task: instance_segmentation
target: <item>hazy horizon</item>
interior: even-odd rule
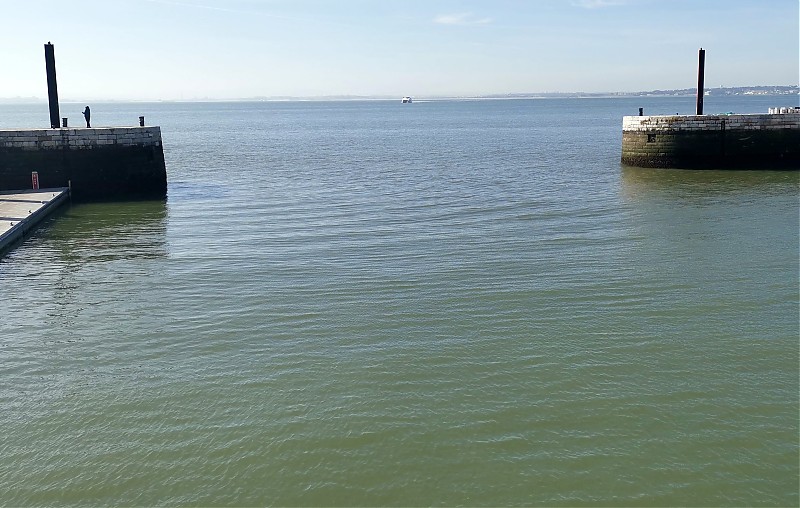
[[[353,96],[368,97],[475,97],[501,94],[608,93],[689,88],[696,83],[698,48],[706,49],[706,88],[750,86],[755,82],[798,84],[798,1],[712,0],[541,0],[533,2],[464,0],[408,1],[398,5],[364,0],[143,0],[127,2],[84,0],[69,3],[45,0],[35,4],[16,2],[5,5],[0,41],[0,63],[5,72],[0,84],[0,97],[47,97],[42,44],[51,41],[55,46],[59,96],[77,101],[130,100],[235,100],[266,97],[304,98]]]
[[[631,97],[650,95],[656,95],[660,92],[675,92],[675,96],[692,96],[694,92],[678,93],[688,89],[663,89],[659,90],[613,91],[596,92],[570,91],[538,92],[502,92],[480,95],[429,95],[411,96],[415,99],[426,100],[473,99],[505,99],[598,98]],[[377,95],[318,95],[316,96],[263,96],[241,97],[201,97],[178,99],[167,99],[159,98],[147,99],[125,98],[106,98],[102,99],[88,98],[59,98],[59,104],[94,102],[98,103],[109,102],[234,102],[261,101],[315,101],[338,100],[399,100],[401,96]],[[15,97],[0,97],[0,103],[39,104],[48,102],[48,97],[24,96]],[[734,87],[718,87],[714,89],[704,88],[707,93],[716,90],[778,88],[798,88],[798,85],[746,85]],[[796,95],[786,93],[774,94],[765,93],[764,95]]]

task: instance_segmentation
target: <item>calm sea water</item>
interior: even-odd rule
[[[692,97],[639,99],[386,102],[92,104],[93,123],[136,125],[139,114],[162,127],[170,183],[167,201],[71,205],[0,261],[0,505],[775,505],[798,506],[799,177],[797,172],[693,172],[620,167],[621,115],[693,112]],[[797,97],[710,98],[706,112],[764,112],[771,106],[796,105]],[[0,105],[0,129],[47,124],[46,105]],[[83,104],[62,104],[62,114],[78,125]]]

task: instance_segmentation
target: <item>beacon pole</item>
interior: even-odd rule
[[[696,115],[703,115],[704,80],[705,51],[700,47],[698,57],[698,75],[697,94],[696,111]]]
[[[57,88],[54,50],[54,46],[49,42],[44,45],[48,92],[49,109],[51,129],[55,129],[59,128],[59,109]]]

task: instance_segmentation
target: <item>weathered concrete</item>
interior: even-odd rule
[[[68,199],[69,191],[65,188],[50,189],[8,192],[0,192],[0,255],[10,249],[31,232],[43,220]]]
[[[26,189],[31,187],[31,172],[37,170],[41,187],[71,187],[73,200],[89,200],[150,197],[165,197],[167,188],[166,173],[160,127],[114,127],[110,128],[75,128],[15,130],[0,130],[0,190]]]
[[[800,169],[800,113],[780,114],[724,115],[627,116],[623,118],[622,163],[633,166],[646,167],[704,169]]]

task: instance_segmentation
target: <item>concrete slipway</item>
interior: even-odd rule
[[[0,191],[0,256],[10,249],[23,239],[43,220],[69,199],[69,188],[55,188],[52,189],[9,191]]]

